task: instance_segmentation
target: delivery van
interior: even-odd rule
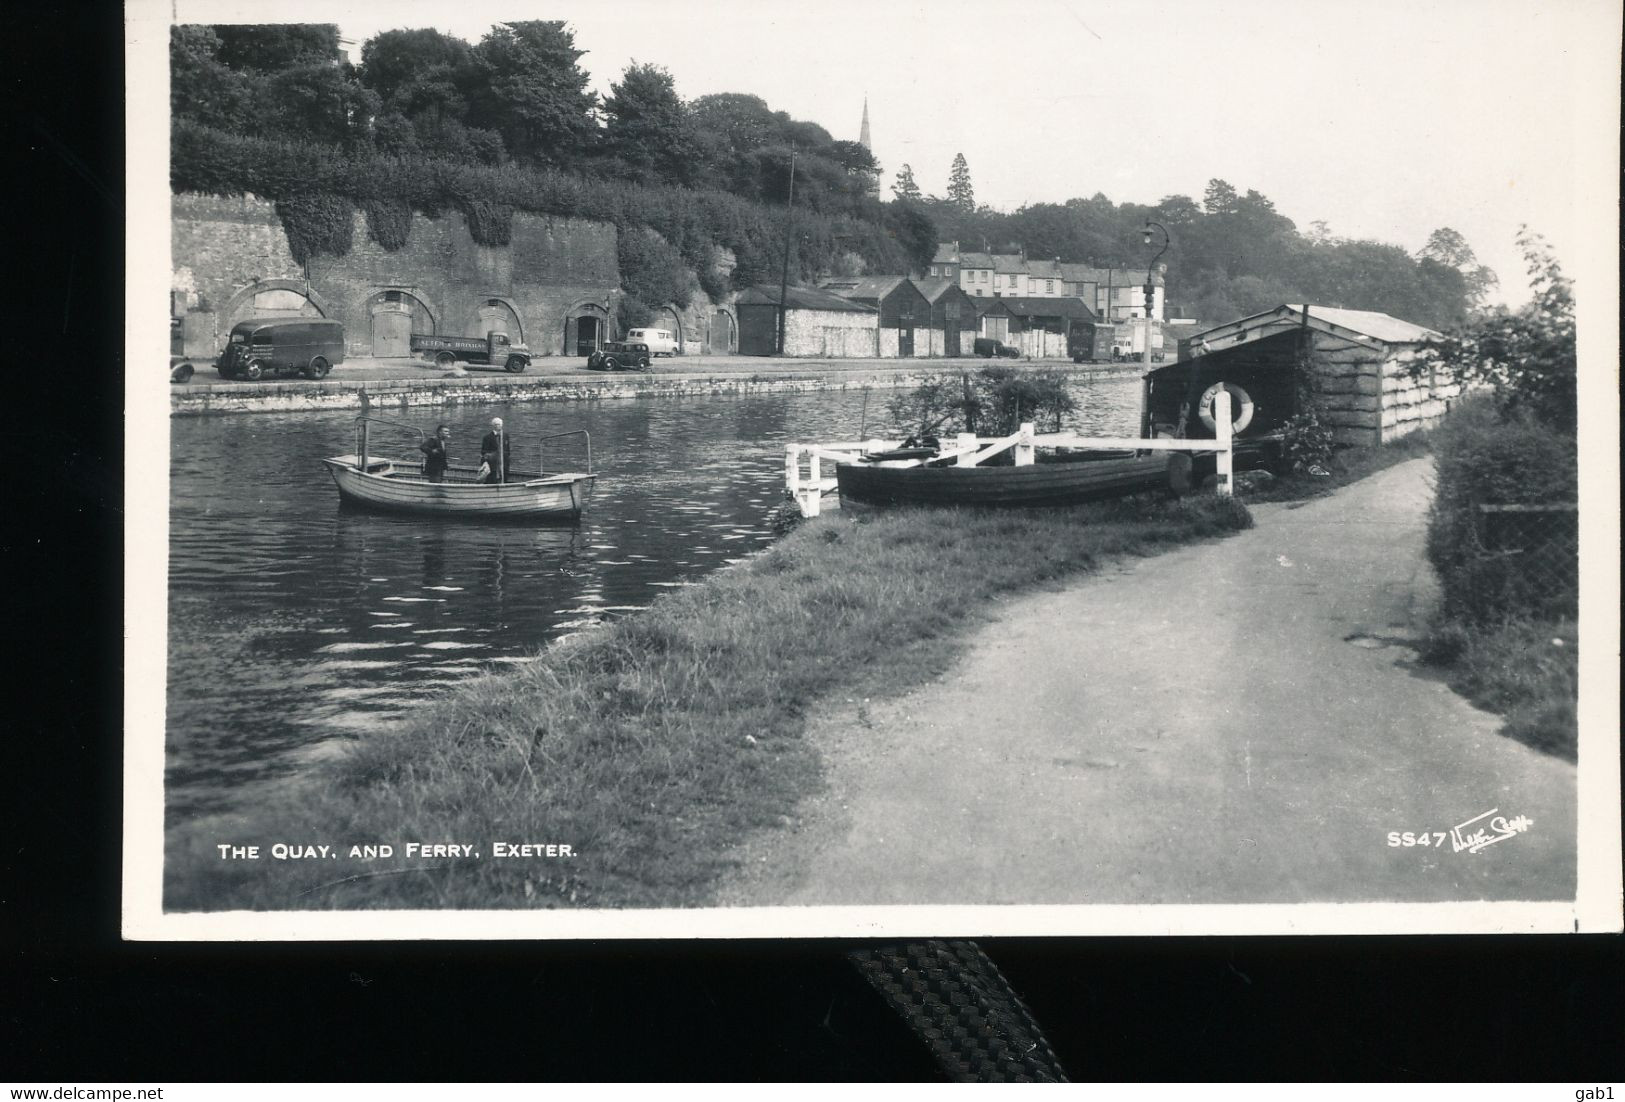
[[[672,332],[668,330],[652,328],[636,328],[628,331],[626,338],[627,342],[640,343],[647,345],[651,355],[675,356],[679,351],[679,345]]]

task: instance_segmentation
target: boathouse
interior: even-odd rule
[[[824,290],[791,287],[785,295],[785,355],[809,357],[876,357],[878,344],[877,309]],[[739,354],[769,356],[778,354],[777,339],[780,310],[780,292],[777,286],[755,285],[741,293],[735,303],[740,327]]]
[[[825,280],[821,289],[853,302],[874,308],[878,313],[877,355],[886,358],[924,357],[932,354],[932,341],[929,332],[931,304],[911,279],[905,276],[871,276]]]
[[[1336,443],[1367,446],[1380,445],[1438,421],[1460,393],[1460,385],[1439,368],[1412,371],[1426,341],[1440,336],[1436,331],[1383,313],[1311,305],[1285,305],[1197,333],[1181,341],[1179,361],[1147,374],[1147,416],[1159,433],[1176,429],[1183,408],[1187,431],[1200,436],[1204,430],[1189,417],[1190,406],[1222,381],[1232,391],[1239,435],[1257,435],[1279,429],[1298,409],[1297,371],[1306,369],[1322,422],[1331,429]]]

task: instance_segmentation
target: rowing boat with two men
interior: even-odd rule
[[[432,437],[416,426],[370,416],[364,407],[355,424],[354,452],[322,459],[345,505],[371,511],[441,516],[457,519],[531,521],[577,521],[589,500],[595,479],[592,472],[590,434],[582,430],[519,439],[503,431],[501,419],[493,419],[493,428],[479,466],[445,461],[431,469],[424,445]],[[573,438],[585,454],[585,471],[548,472],[548,447]],[[416,435],[413,452],[424,452],[425,458],[404,458],[375,452],[373,432],[385,429],[397,437]]]

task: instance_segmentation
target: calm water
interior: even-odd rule
[[[783,443],[857,437],[864,395],[826,392],[800,395],[492,405],[411,410],[391,416],[431,430],[442,419],[451,427],[453,462],[473,457],[490,416],[502,416],[516,438],[583,427],[592,434],[596,490],[580,527],[533,528],[344,512],[319,458],[352,450],[354,411],[175,419],[172,429],[167,807],[174,817],[227,808],[246,786],[286,776],[355,732],[387,724],[481,669],[527,660],[553,639],[642,610],[658,597],[768,543],[767,512],[782,501]],[[1132,434],[1138,425],[1139,380],[1091,384],[1075,427],[1099,433]],[[890,391],[872,391],[866,403],[871,434],[877,432]],[[373,451],[410,455],[414,444],[392,449],[379,434]]]

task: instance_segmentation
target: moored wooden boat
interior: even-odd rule
[[[368,457],[364,471],[359,465],[358,457],[353,454],[322,459],[346,504],[378,511],[439,515],[466,519],[567,520],[578,519],[589,498],[595,475],[576,473],[537,475],[514,470],[502,485],[477,482],[472,471],[450,468],[445,482],[431,483],[420,473],[416,462]]]
[[[892,466],[863,463],[839,463],[835,470],[841,501],[883,506],[923,505],[1027,508],[1070,505],[1167,487],[1169,457],[1163,452],[1142,455],[1008,466]]]

